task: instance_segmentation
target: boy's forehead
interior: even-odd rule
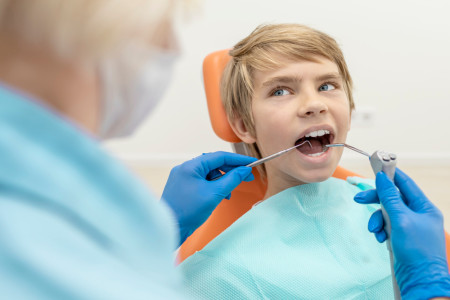
[[[258,55],[255,55],[253,61],[255,69],[261,71],[275,70],[291,64],[302,62],[318,62],[323,60],[327,60],[332,61],[327,57],[315,54],[297,53],[282,53],[271,51],[263,52]]]
[[[332,61],[324,57],[319,56],[315,56],[310,59],[289,59],[280,57],[276,60],[272,61],[271,67],[259,70],[255,70],[253,78],[254,79],[255,87],[263,87],[278,79],[282,80],[284,79],[288,80],[290,78],[297,81],[306,76],[320,77],[324,76],[333,77],[338,77],[342,79],[338,66]],[[276,66],[273,62],[277,61]]]

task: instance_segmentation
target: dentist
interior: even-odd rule
[[[183,297],[180,277],[174,267],[173,250],[205,220],[216,206],[242,181],[252,179],[251,168],[243,167],[256,159],[231,153],[220,152],[202,155],[173,169],[164,192],[164,199],[174,211],[174,215],[166,204],[154,198],[144,185],[102,149],[99,141],[129,135],[154,107],[169,83],[173,64],[179,50],[171,25],[175,1],[163,0],[0,0],[0,299],[175,299]],[[229,172],[219,180],[210,182],[205,180],[207,173],[218,168]]]
[[[173,250],[200,225],[204,222],[220,201],[228,196],[240,182],[252,180],[251,169],[243,166],[256,159],[240,155],[221,152],[202,155],[173,169],[163,193],[164,202],[156,200],[142,183],[103,150],[100,140],[128,135],[142,122],[160,98],[169,81],[173,63],[178,51],[171,24],[175,1],[165,0],[0,0],[0,292],[3,299],[183,299],[183,289],[179,275],[173,266]],[[430,285],[438,292],[428,295],[446,296],[441,236],[429,235],[426,242],[441,249],[429,255],[425,247],[407,248],[402,242],[409,231],[401,234],[392,234],[392,238],[399,241],[393,250],[412,259],[398,259],[399,281],[408,286]],[[207,181],[205,175],[218,168],[228,173],[217,181]],[[415,257],[430,260],[429,264],[410,264]],[[433,274],[433,278],[422,277],[415,267]],[[373,194],[365,194],[366,202],[377,201]],[[439,227],[439,217],[426,220]],[[411,275],[418,279],[409,285]]]

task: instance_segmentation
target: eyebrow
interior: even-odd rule
[[[317,81],[323,81],[332,79],[337,80],[342,80],[342,77],[340,73],[332,72],[334,73],[329,73],[319,76],[314,79]]]
[[[275,77],[268,80],[263,83],[262,84],[263,87],[274,86],[272,85],[279,84],[298,83],[302,81],[302,78],[297,76],[278,76],[280,77]],[[328,73],[318,76],[313,79],[316,81],[322,81],[334,79],[335,80],[342,80],[342,76],[339,73],[333,72],[332,73]]]
[[[278,77],[274,77],[262,83],[263,88],[264,87],[273,86],[273,85],[281,83],[282,84],[292,83],[296,83],[301,82],[302,79],[300,77],[294,76],[280,76]]]

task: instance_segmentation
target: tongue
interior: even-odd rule
[[[312,138],[308,140],[309,142],[305,143],[301,146],[298,147],[297,150],[304,154],[313,154],[323,152],[323,145],[321,141],[317,139],[313,138]]]

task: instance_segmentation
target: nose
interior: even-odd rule
[[[298,115],[301,117],[312,117],[321,115],[325,114],[328,110],[328,107],[324,101],[322,101],[318,95],[309,95],[311,96],[306,96],[299,99],[299,104]]]

